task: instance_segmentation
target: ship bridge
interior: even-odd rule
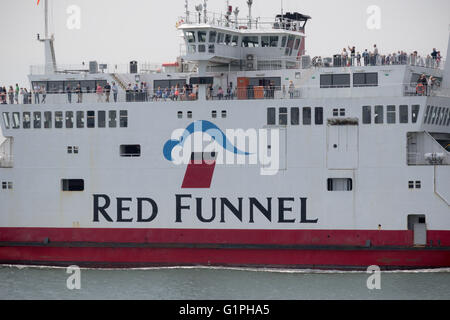
[[[281,67],[292,66],[305,54],[305,27],[310,17],[296,12],[280,14],[273,18],[262,18],[252,19],[250,5],[248,19],[239,19],[237,7],[234,11],[230,5],[225,16],[206,12],[201,12],[197,6],[198,15],[192,16],[187,12],[186,17],[181,17],[177,25],[178,29],[183,32],[185,47],[183,59],[187,61],[191,61],[199,64],[218,65],[234,65],[249,71],[253,70],[265,63],[277,64]],[[230,18],[234,12],[234,19]]]

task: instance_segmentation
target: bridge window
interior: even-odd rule
[[[117,112],[115,111],[109,111],[109,128],[116,128],[117,126]]]
[[[349,88],[350,86],[350,74],[322,74],[320,78],[320,87],[323,88]]]
[[[73,192],[79,192],[84,191],[84,180],[82,179],[62,179],[62,191],[68,192],[66,191]]]
[[[9,113],[7,112],[3,112],[3,118],[5,129],[10,129],[10,124]]]
[[[384,122],[384,107],[379,105],[377,106],[375,106],[375,116],[374,123],[377,124],[383,124]]]
[[[371,106],[363,106],[363,124],[370,124],[372,123],[372,119]]]
[[[231,45],[232,40],[232,36],[230,34],[226,34],[225,37],[225,44],[227,45]]]
[[[409,113],[408,106],[406,105],[401,105],[400,108],[400,123],[403,124],[407,124],[409,119]]]
[[[280,108],[279,111],[279,125],[284,126],[286,126],[288,123],[288,109],[286,108]]]
[[[353,189],[353,180],[348,178],[330,178],[327,183],[328,185],[328,191],[352,191]]]
[[[35,112],[34,111],[33,116],[34,129],[41,129],[42,124],[41,113],[42,112]]]
[[[219,33],[217,39],[217,44],[224,44],[225,35],[223,33]]]
[[[31,127],[31,113],[29,112],[24,112],[23,115],[23,129],[30,129]]]
[[[295,37],[292,35],[291,34],[288,38],[288,41],[287,46],[285,51],[285,55],[288,56],[290,56],[292,54],[294,45]]]
[[[304,107],[303,110],[303,125],[311,125],[312,123],[312,111],[310,107]]]
[[[284,35],[282,38],[281,46],[282,48],[286,47],[287,39],[286,35],[285,37]]]
[[[299,38],[297,38],[295,42],[294,50],[298,50],[300,46],[300,43],[301,39]]]
[[[323,125],[324,122],[323,109],[322,107],[318,107],[320,108],[315,108],[315,124],[318,125]]]
[[[87,128],[95,128],[95,111],[87,111]]]
[[[65,113],[66,127],[66,128],[71,129],[74,127],[74,122],[73,117],[74,119],[74,112],[72,111],[68,111]]]
[[[106,126],[106,111],[98,111],[98,127],[101,128],[105,128]]]
[[[59,129],[63,128],[63,112],[55,112],[55,128]]]
[[[378,73],[354,73],[353,76],[353,86],[356,87],[378,86]]]
[[[395,124],[396,122],[396,106],[394,105],[388,105],[387,108],[387,123],[390,124]]]
[[[186,39],[188,42],[189,43],[194,43],[196,42],[195,37],[195,32],[188,31],[185,35],[186,35]]]
[[[141,145],[121,145],[120,148],[120,156],[123,157],[140,157],[141,155]]]
[[[242,47],[252,47],[254,48],[259,47],[259,37],[257,36],[244,36],[242,42]]]
[[[276,125],[276,108],[268,108],[267,123],[269,125]]]
[[[188,53],[195,54],[196,52],[196,46],[194,45],[189,45],[188,48]]]
[[[420,111],[420,105],[413,105],[412,108],[412,123],[417,123]]]
[[[19,129],[20,127],[20,113],[16,112],[15,111],[12,115],[13,123],[13,129]]]
[[[123,128],[127,128],[128,126],[128,111],[124,110],[120,111],[120,127]]]
[[[300,109],[298,108],[291,108],[291,125],[293,125],[295,126],[300,124]]]
[[[199,45],[198,48],[198,52],[201,53],[205,53],[206,51],[206,46],[204,45]]]
[[[77,128],[84,128],[84,112],[82,111],[78,111],[76,112],[77,118]]]
[[[239,40],[239,36],[233,36],[231,46],[236,47],[238,46]]]
[[[52,113],[50,112],[44,112],[44,128],[47,129],[51,129],[52,127]]]
[[[205,31],[199,31],[198,34],[198,41],[199,43],[203,43],[206,42],[207,32]]]
[[[216,41],[217,36],[217,32],[215,31],[210,31],[209,34],[209,43],[215,43]]]

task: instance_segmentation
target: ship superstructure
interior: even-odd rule
[[[52,37],[45,35],[46,67],[32,67],[30,82],[40,103],[45,94],[45,104],[2,105],[0,124],[6,140],[0,147],[0,263],[67,265],[73,263],[94,266],[205,265],[235,265],[340,268],[361,268],[373,265],[390,268],[448,267],[450,263],[450,68],[444,61],[422,60],[410,55],[389,64],[381,63],[377,56],[367,65],[360,65],[354,60],[311,58],[305,53],[307,15],[283,12],[272,19],[252,19],[250,0],[248,19],[239,20],[239,10],[228,6],[225,15],[212,15],[206,9],[206,2],[191,15],[188,8],[176,25],[184,37],[183,55],[174,64],[158,65],[130,63],[128,72],[121,72],[117,66],[95,63],[74,67],[63,67],[56,64]],[[419,87],[418,80],[423,75],[435,78],[433,86]],[[194,144],[200,135],[200,146]]]

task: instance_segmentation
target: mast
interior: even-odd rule
[[[251,29],[252,27],[252,10],[253,0],[248,0],[247,2],[249,9],[248,24],[248,28]]]
[[[43,42],[45,49],[45,74],[52,74],[56,73],[56,60],[54,46],[54,36],[49,34],[49,27],[48,0],[44,0],[44,35],[44,39],[40,39],[40,37],[38,34],[38,41]]]

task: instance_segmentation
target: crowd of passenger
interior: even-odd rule
[[[343,48],[342,53],[334,55],[333,60],[329,66],[368,66],[391,65],[411,65],[427,67],[439,68],[442,60],[441,52],[433,48],[432,52],[426,56],[419,55],[417,51],[408,54],[405,50],[387,54],[382,54],[375,43],[372,50],[365,49],[362,53],[357,50],[355,46],[348,46],[348,48]],[[314,62],[314,66],[324,66],[325,62],[321,57],[317,57]]]

